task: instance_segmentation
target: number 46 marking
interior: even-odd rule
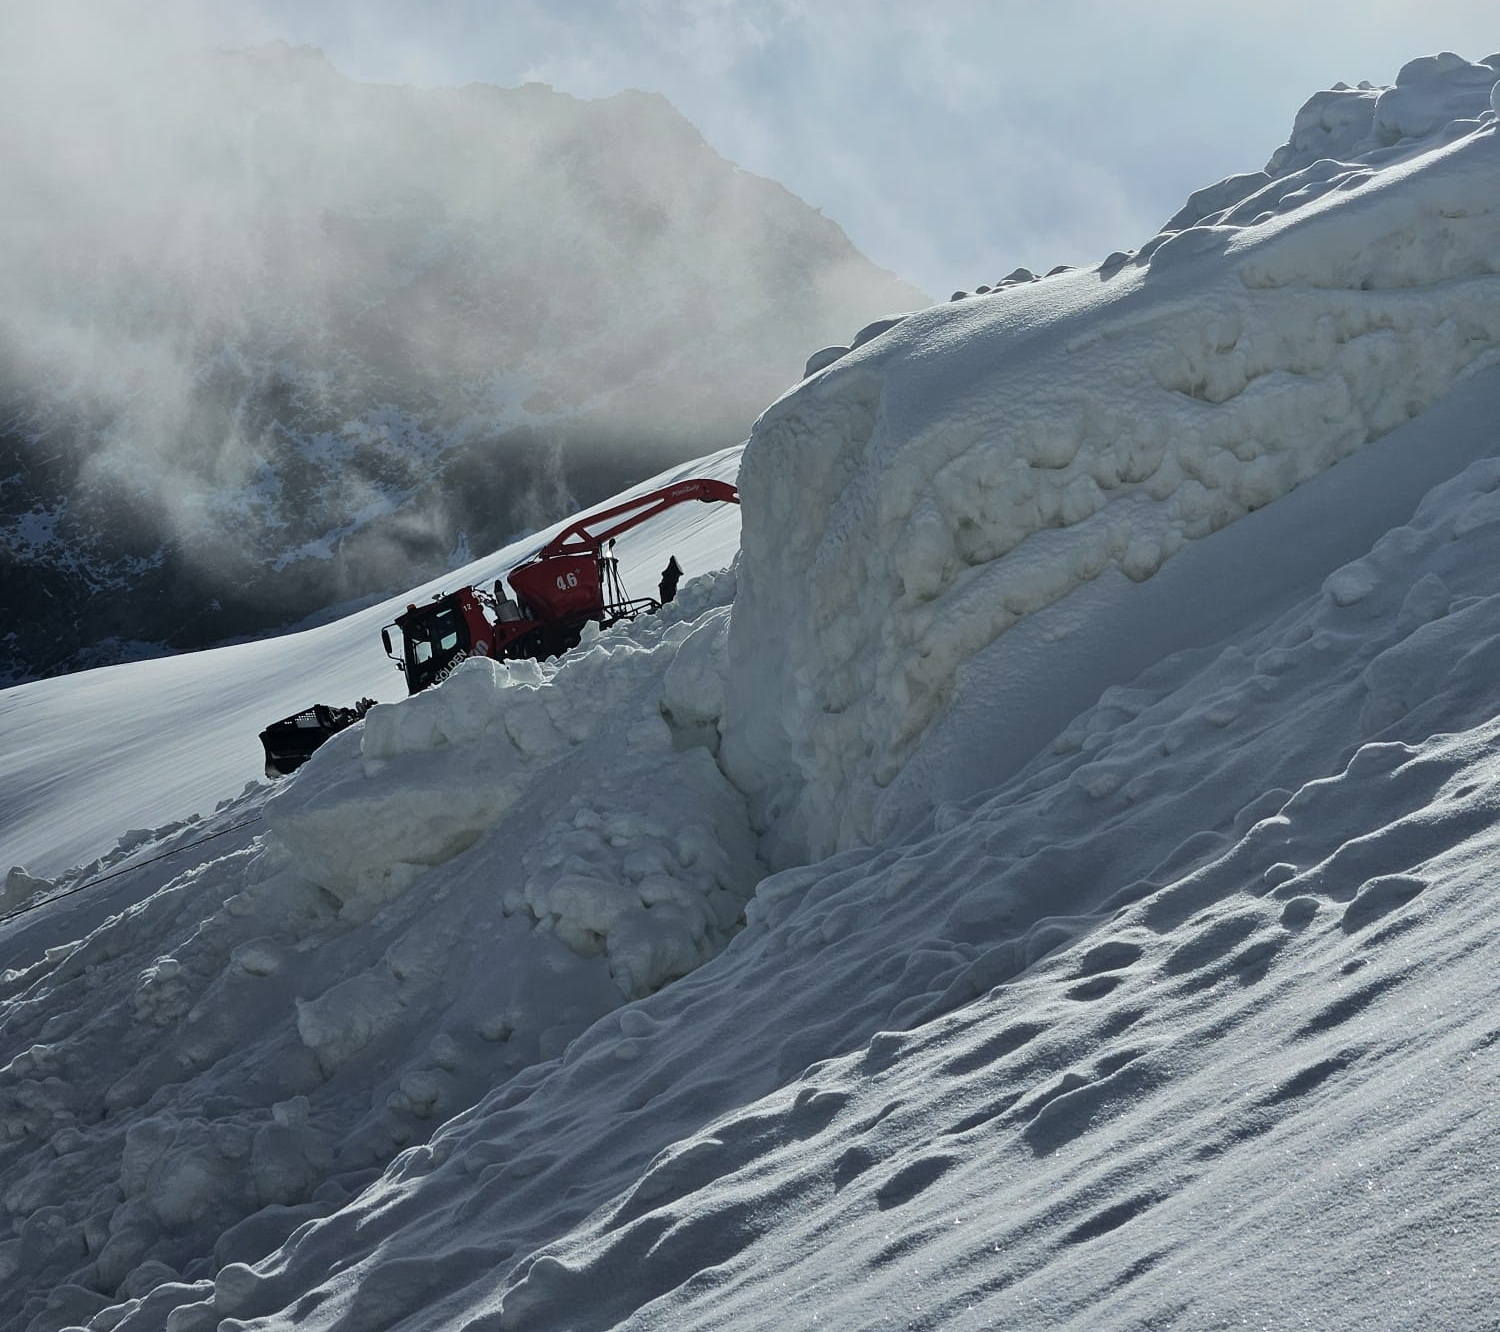
[[[578,587],[578,578],[576,572],[570,572],[565,575],[558,575],[556,579],[556,585],[559,590],[565,590]]]

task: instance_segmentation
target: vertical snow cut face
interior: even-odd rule
[[[1265,505],[1427,409],[1456,382],[1500,356],[1500,257],[1493,244],[1500,190],[1500,145],[1491,111],[1475,112],[1466,119],[1347,163],[1320,162],[1276,188],[1240,178],[1224,197],[1243,201],[1155,238],[1134,256],[915,315],[811,378],[762,415],[744,455],[741,583],[731,634],[725,768],[747,794],[773,864],[826,855],[881,833],[881,796],[953,693],[961,665],[1021,620],[1111,569],[1142,582],[1176,551]],[[1421,105],[1449,107],[1455,79],[1469,93],[1475,66],[1438,62],[1407,79],[1401,123],[1415,126]]]

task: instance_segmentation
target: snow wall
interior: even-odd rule
[[[1500,352],[1500,251],[1496,245],[1500,143],[1490,102],[1497,69],[1442,55],[1411,62],[1391,90],[1339,89],[1311,101],[1265,172],[1233,178],[1202,192],[1139,252],[910,315],[861,342],[772,406],[757,423],[741,467],[743,562],[731,633],[723,763],[748,798],[772,863],[784,866],[880,836],[913,805],[885,797],[927,729],[954,697],[963,666],[1013,626],[1108,572],[1141,583],[1177,551],[1267,504],[1413,418]],[[991,763],[992,780],[1032,756],[1021,748]],[[1105,662],[1088,686],[1113,682]],[[1067,715],[1093,701],[1079,693]]]

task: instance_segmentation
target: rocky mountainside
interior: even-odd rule
[[[279,47],[181,58],[108,86],[30,85],[0,93],[17,140],[2,152],[12,184],[0,231],[0,552],[6,570],[0,684],[255,634],[420,579],[668,464],[742,439],[759,411],[799,377],[808,352],[926,298],[862,258],[837,226],[775,184],[723,161],[662,97],[636,92],[584,102],[540,85],[428,90],[351,82],[313,50]]]

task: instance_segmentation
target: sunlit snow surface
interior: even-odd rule
[[[197,824],[140,835],[106,869],[263,817],[0,927],[1,1320],[39,1329],[955,1327],[1481,1327],[1500,1305],[1496,906],[1500,641],[1500,305],[1497,146],[1482,68],[1449,58],[1410,65],[1390,99],[1358,91],[1302,116],[1278,171],[1320,171],[1238,219],[1239,184],[1134,259],[918,313],[836,361],[762,417],[743,458],[744,548],[738,570],[690,582],[667,614],[597,639],[558,667],[475,665],[335,740],[267,804],[261,787]],[[298,638],[0,694],[7,734],[31,734],[0,806],[42,851],[76,820],[84,856],[107,849],[108,819],[156,767],[182,786],[178,818],[243,784],[222,754],[298,703],[370,693],[387,666],[372,642],[389,606]],[[641,529],[634,582],[690,548],[696,573],[733,553],[735,516],[690,506],[696,531]],[[166,712],[218,687],[225,715],[185,732]]]

